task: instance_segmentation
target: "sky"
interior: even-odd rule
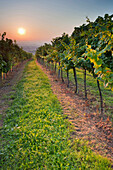
[[[74,30],[74,27],[79,26],[86,23],[86,16],[88,16],[91,21],[94,21],[98,16],[102,16],[103,17],[107,12],[109,15],[113,14],[113,0],[0,0],[0,33],[6,32],[7,33],[7,37],[18,41],[26,41],[49,42],[54,38],[62,35],[64,32],[70,35],[71,35]],[[27,30],[25,35],[18,35],[17,31],[19,27],[22,27]]]

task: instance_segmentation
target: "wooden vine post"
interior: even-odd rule
[[[75,82],[76,90],[75,88],[75,93],[79,92],[78,91],[78,84],[77,79],[76,70],[74,66],[73,68],[74,78]]]
[[[87,95],[86,82],[86,69],[84,69],[84,89],[85,95],[85,99],[87,99]]]
[[[99,81],[97,79],[97,84],[99,92],[100,97],[100,101],[101,111],[101,115],[103,115],[103,101],[102,94]]]
[[[67,70],[67,86],[69,89],[69,70]]]
[[[60,63],[59,61],[59,65],[58,74],[58,78],[60,78]]]
[[[64,82],[63,75],[63,69],[61,67],[61,76],[62,82]]]

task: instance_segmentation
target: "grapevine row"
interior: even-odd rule
[[[1,35],[0,46],[0,82],[2,81],[2,77],[3,73],[7,74],[11,69],[12,71],[12,67],[17,64],[27,59],[29,59],[33,56],[31,55],[33,54],[29,53],[26,52],[16,44],[16,41],[13,42],[11,39],[5,38],[6,34],[6,32],[5,32]]]
[[[97,79],[97,83],[99,91],[101,103],[101,113],[103,113],[103,102],[102,95],[100,87],[100,81],[103,81],[105,87],[109,87],[113,92],[113,19],[112,21],[113,15],[104,14],[106,15],[104,17],[100,17],[100,16],[93,22],[90,21],[88,17],[87,18],[87,25],[83,24],[83,25],[79,27],[75,27],[73,32],[71,36],[68,36],[68,34],[63,33],[61,37],[57,37],[52,40],[51,43],[53,44],[45,44],[37,49],[36,54],[38,61],[42,60],[42,62],[46,61],[48,63],[55,63],[55,67],[56,69],[56,64],[59,63],[59,72],[58,76],[60,76],[60,71],[62,80],[63,82],[63,69],[65,69],[67,73],[68,83],[68,87],[69,85],[69,69],[73,69],[76,87],[75,92],[76,94],[78,91],[78,85],[77,81],[76,68],[82,68],[84,71],[84,83],[85,97],[87,100],[86,78],[86,70],[91,73],[92,73],[93,77]]]

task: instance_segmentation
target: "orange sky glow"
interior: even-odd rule
[[[64,32],[70,35],[74,31],[74,27],[79,26],[86,23],[86,16],[88,16],[89,17],[91,21],[93,21],[99,16],[104,16],[105,12],[111,15],[113,11],[113,0],[109,0],[107,1],[103,0],[97,1],[98,0],[93,1],[87,0],[86,1],[82,0],[59,0],[55,1],[51,0],[21,0],[17,1],[13,0],[1,0],[0,3],[0,33],[6,32],[6,37],[13,39],[11,40],[24,41],[50,41],[54,38],[62,35]],[[21,27],[22,27],[26,30],[26,34],[20,35],[17,30]]]

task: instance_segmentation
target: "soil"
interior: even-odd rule
[[[88,143],[88,144],[92,150],[109,159],[113,162],[113,143],[112,128],[112,124],[109,119],[109,117],[105,119],[104,120],[101,116],[101,120],[98,110],[97,112],[92,111],[89,100],[84,100],[83,97],[82,97],[77,94],[76,95],[72,89],[73,88],[67,88],[67,85],[60,80],[62,79],[58,79],[57,75],[52,72],[41,65],[37,62],[36,61],[37,64],[48,77],[50,82],[53,93],[55,94],[60,102],[63,109],[63,113],[67,116],[66,117],[74,127],[72,134],[71,132],[71,136],[72,138],[81,139],[89,142]],[[10,92],[14,92],[14,91],[13,87],[17,84],[20,79],[21,81],[23,71],[25,66],[26,62],[24,62],[18,66],[14,68],[13,72],[11,72],[3,82],[1,87],[0,88],[0,114],[2,114],[2,117],[0,121],[0,127],[2,127],[5,114],[4,113],[5,111],[8,107],[8,102],[6,98],[4,98],[4,94],[6,96],[10,94]]]

